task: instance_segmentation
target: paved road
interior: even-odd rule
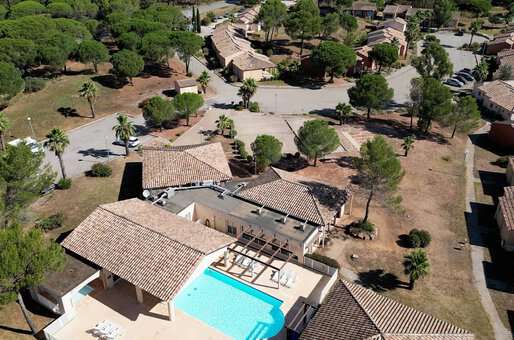
[[[123,153],[123,148],[111,144],[114,139],[112,127],[115,123],[115,116],[110,116],[69,132],[70,144],[64,155],[65,165],[70,176],[76,176],[88,170],[93,163],[104,161],[109,157],[115,157]],[[340,102],[348,102],[347,90],[352,84],[342,87],[326,87],[318,89],[312,89],[292,87],[260,87],[253,99],[259,102],[262,111],[283,114],[301,114],[316,110],[332,109]],[[473,66],[475,62],[472,53],[455,49],[470,40],[468,36],[458,37],[448,32],[441,32],[436,34],[448,51],[456,69]],[[392,73],[387,78],[390,85],[395,91],[394,102],[402,104],[408,100],[411,79],[417,76],[416,70],[409,65]],[[207,101],[207,105],[213,106],[219,111],[227,104],[241,100],[237,93],[238,87],[226,83],[211,71],[207,71],[211,74],[211,81],[210,85],[218,93],[215,97]],[[197,74],[206,69],[199,61],[193,60],[191,65],[192,73]],[[46,159],[58,171],[58,165],[55,155],[47,152]],[[144,126],[142,116],[138,116],[133,118],[136,125]],[[151,136],[143,136],[142,141],[150,140]],[[209,5],[217,6],[221,4],[217,2]],[[476,37],[476,42],[484,38]]]
[[[474,183],[481,180],[475,179],[474,172],[474,157],[475,147],[468,137],[465,154],[466,176],[466,213],[469,217],[467,220],[469,225],[468,226],[471,250],[472,268],[474,278],[473,282],[479,294],[481,302],[488,316],[494,331],[495,339],[500,340],[505,340],[512,339],[512,333],[504,325],[501,320],[488,290],[484,270],[484,264],[486,261],[484,254],[487,249],[484,245],[478,222],[478,212],[472,210],[472,205],[476,200]],[[489,128],[489,124],[474,133],[479,134],[487,132]]]

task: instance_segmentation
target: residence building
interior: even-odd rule
[[[405,5],[389,4],[391,5],[386,5],[383,11],[383,15],[384,19],[403,18],[405,19],[408,11],[413,7],[409,5]]]
[[[369,55],[372,49],[370,46],[365,45],[355,49],[356,57],[356,63],[353,68],[352,72],[358,74],[364,72],[370,71],[374,71],[377,67],[375,62]]]
[[[234,237],[241,243],[278,258],[304,263],[304,256],[315,251],[316,247],[323,247],[327,231],[350,208],[345,206],[351,196],[350,189],[339,189],[322,182],[303,177],[275,168],[271,168],[256,179],[246,182],[229,182],[223,187],[211,185],[172,189],[160,192],[154,191],[150,199],[162,201],[158,202],[164,209],[190,220],[198,222]]]
[[[403,32],[390,27],[386,27],[373,31],[368,34],[367,46],[372,47],[375,45],[383,43],[393,43],[397,44],[398,48],[399,56],[402,58],[406,57],[407,53],[407,42],[405,36]]]
[[[402,33],[406,33],[405,32],[407,26],[407,22],[403,19],[399,17],[394,17],[396,18],[389,19],[383,22],[379,27],[382,28],[389,28],[393,29]]]
[[[435,339],[474,340],[474,334],[449,323],[438,319],[356,284],[343,280],[339,280],[305,328],[305,323],[296,322],[302,318],[293,319],[288,325],[289,334],[294,335],[301,333],[299,340],[355,340],[420,339]]]
[[[261,25],[258,19],[260,8],[260,4],[246,9],[241,12],[236,19],[236,23],[239,24],[238,26],[243,29],[245,36],[249,33],[255,32],[259,32],[261,29]]]
[[[499,228],[501,240],[501,244],[503,248],[507,251],[514,251],[514,186],[508,186],[504,188],[504,195],[501,197],[499,197],[497,209],[495,215],[496,220]]]
[[[514,157],[509,157],[506,173],[507,182],[509,186],[514,186]]]
[[[500,116],[505,120],[513,120],[514,98],[514,81],[494,80],[496,81],[486,82],[475,88],[473,92],[478,101],[483,107]]]
[[[494,36],[493,40],[486,43],[486,54],[496,54],[501,51],[505,50],[509,50],[513,48],[514,42],[514,32],[508,32],[506,33],[502,33]]]
[[[198,86],[196,80],[192,79],[182,79],[178,80],[175,80],[175,90],[177,94],[189,93],[193,93],[198,94]]]
[[[376,4],[364,1],[356,1],[352,3],[351,12],[351,14],[354,16],[360,17],[368,19],[374,19],[377,14],[377,8]]]
[[[221,66],[232,71],[238,80],[242,81],[246,79],[252,78],[258,81],[271,78],[272,73],[276,66],[268,57],[255,51],[248,40],[246,40],[244,32],[235,24],[226,22],[216,26],[211,37],[212,45]]]
[[[232,179],[232,174],[223,150],[221,143],[204,143],[202,144],[165,147],[145,147],[141,150],[143,155],[142,172],[143,182],[141,187],[145,190],[156,190],[184,186],[212,184],[218,184]]]
[[[503,50],[497,53],[496,61],[498,66],[499,67],[503,65],[507,65],[511,67],[514,71],[514,50],[512,49],[506,49],[508,50]]]

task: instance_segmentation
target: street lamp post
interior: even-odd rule
[[[32,133],[33,137],[36,138],[36,136],[33,126],[31,122],[31,117],[27,117],[27,120]]]

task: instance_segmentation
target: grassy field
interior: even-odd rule
[[[375,199],[370,211],[370,220],[378,227],[378,239],[371,241],[348,239],[341,233],[323,253],[339,260],[342,265],[355,271],[363,284],[409,305],[475,333],[478,339],[494,339],[492,330],[473,283],[470,253],[464,210],[465,179],[464,174],[464,158],[465,136],[459,136],[451,140],[444,139],[450,132],[435,128],[430,138],[419,138],[408,157],[399,157],[406,172],[399,189],[402,199],[402,213],[397,213],[385,205],[383,198]],[[430,232],[433,241],[427,249],[432,271],[428,277],[419,281],[413,291],[406,289],[408,280],[403,271],[403,258],[410,251],[403,241],[402,235],[406,235],[413,228],[424,229]],[[407,118],[388,115],[385,119],[371,123],[359,123],[354,127],[372,135],[378,133],[385,135],[398,153],[402,154],[401,145],[403,136],[409,134]],[[366,194],[355,187],[352,215],[344,222],[348,223],[363,216]],[[353,174],[347,168],[340,171],[333,169],[323,177],[340,179]],[[345,168],[345,162],[340,162],[343,166],[330,164],[331,167]],[[356,260],[351,259],[352,253],[360,257]],[[402,123],[392,123],[393,119]]]

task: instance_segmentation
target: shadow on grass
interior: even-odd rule
[[[58,112],[62,114],[65,118],[72,117],[82,117],[75,108],[69,107],[61,107],[57,109]]]
[[[358,272],[358,280],[355,282],[365,287],[373,290],[377,292],[383,292],[400,288],[408,288],[408,284],[400,280],[396,275],[391,273],[387,273],[382,269],[375,269],[364,272]]]
[[[128,84],[128,81],[124,79],[123,80],[111,74],[106,74],[108,75],[101,75],[93,77],[91,79],[96,82],[105,87],[107,87],[113,89],[120,89],[124,87],[124,86]]]

